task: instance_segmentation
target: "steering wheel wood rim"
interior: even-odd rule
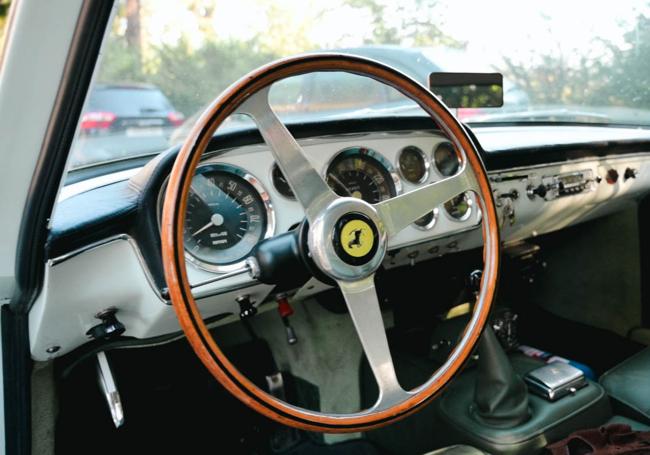
[[[207,109],[195,124],[178,154],[170,176],[164,200],[161,231],[163,265],[171,299],[180,324],[197,356],[217,380],[235,397],[258,412],[281,423],[310,431],[337,432],[357,432],[379,427],[404,418],[431,401],[460,370],[471,354],[485,325],[494,299],[499,267],[499,231],[497,214],[487,174],[474,144],[462,125],[458,122],[444,105],[423,86],[394,69],[369,59],[341,54],[312,54],[280,60],[253,71],[226,89]],[[445,133],[461,152],[462,159],[476,177],[474,190],[483,216],[482,231],[484,243],[484,271],[474,313],[459,342],[446,363],[432,375],[428,382],[410,392],[408,398],[382,409],[371,409],[352,414],[328,414],[308,410],[285,403],[259,388],[237,370],[217,345],[207,329],[192,295],[186,269],[183,233],[188,194],[194,172],[214,133],[224,120],[258,92],[282,79],[316,71],[342,71],[372,78],[397,90],[418,103]]]

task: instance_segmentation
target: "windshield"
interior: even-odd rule
[[[202,110],[223,90],[247,72],[275,59],[300,53],[338,50],[383,61],[427,85],[430,72],[502,72],[504,107],[461,109],[455,111],[461,120],[474,124],[554,122],[650,126],[650,2],[621,0],[601,8],[589,2],[496,0],[485,2],[406,0],[396,2],[389,0],[245,0],[222,2],[215,0],[156,2],[152,0],[125,0],[119,3],[83,114],[71,156],[71,169],[155,154],[182,140]],[[285,122],[315,122],[333,118],[410,115],[423,115],[421,111],[395,91],[371,80],[343,73],[315,73],[282,81],[272,88],[271,104]],[[233,119],[224,127],[235,128],[251,125],[243,119]]]

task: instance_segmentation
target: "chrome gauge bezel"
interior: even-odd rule
[[[432,163],[437,175],[442,178],[447,178],[457,174],[460,169],[462,165],[462,161],[460,157],[456,154],[457,161],[458,167],[455,173],[448,175],[444,174],[438,165],[435,156],[436,152],[442,144],[447,144],[451,145],[454,150],[455,150],[454,144],[448,140],[442,140],[435,145],[432,150],[430,160]]]
[[[277,161],[273,161],[273,162],[268,172],[268,178],[274,191],[280,196],[285,199],[291,201],[296,202],[296,195],[290,196],[284,194],[280,191],[275,183],[275,180],[273,176],[274,169],[278,169],[282,173]]]
[[[431,221],[427,224],[423,226],[419,225],[414,222],[412,224],[413,227],[419,230],[424,231],[428,231],[434,228],[437,223],[439,216],[439,209],[436,207],[430,212],[425,215],[423,216],[425,216],[432,212],[433,213],[433,217]]]
[[[267,224],[263,239],[267,239],[275,234],[275,214],[270,196],[258,178],[257,178],[244,169],[229,163],[219,162],[205,162],[198,166],[195,173],[202,169],[207,167],[235,175],[245,180],[253,187],[260,197],[262,201],[267,219]],[[250,253],[245,256],[236,262],[227,264],[215,264],[200,259],[195,256],[185,248],[185,256],[186,260],[201,269],[210,272],[223,273],[233,271],[241,268],[244,264]]]
[[[449,200],[442,204],[442,210],[445,214],[448,219],[454,222],[463,222],[468,220],[472,216],[474,207],[474,201],[471,192],[467,191],[468,192],[463,193],[467,201],[468,209],[466,213],[462,217],[458,218],[450,214],[446,206]]]
[[[351,146],[340,150],[332,155],[328,161],[326,162],[321,174],[323,179],[327,182],[327,176],[333,162],[338,159],[341,155],[346,154],[353,156],[362,156],[364,155],[374,159],[380,164],[391,177],[395,191],[395,196],[391,196],[391,198],[401,195],[403,190],[400,177],[397,171],[390,161],[380,153],[370,148],[362,146]]]
[[[406,181],[412,184],[421,184],[427,181],[430,175],[431,161],[424,151],[421,148],[414,145],[408,145],[400,149],[396,156],[395,163],[396,161],[396,167],[399,173],[399,176]],[[424,164],[425,171],[423,176],[420,180],[416,181],[412,181],[407,178],[404,174],[401,169],[400,163],[400,159],[405,150],[411,149],[417,152],[421,157]]]

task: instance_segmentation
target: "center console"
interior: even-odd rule
[[[534,453],[541,450],[549,443],[565,437],[574,431],[587,428],[595,428],[607,421],[612,416],[609,400],[603,388],[597,383],[581,377],[578,386],[575,377],[571,377],[571,367],[541,370],[527,382],[532,385],[555,373],[557,380],[568,374],[566,393],[548,395],[533,387],[536,393],[530,393],[522,379],[529,373],[547,364],[518,353],[507,356],[498,343],[492,331],[487,329],[480,344],[478,365],[467,369],[449,387],[437,402],[436,406],[446,433],[452,441],[474,445],[491,454],[505,454]]]

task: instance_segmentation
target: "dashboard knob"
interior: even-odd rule
[[[527,190],[527,194],[530,199],[534,199],[535,196],[539,196],[541,199],[545,198],[548,190],[546,186],[543,184],[541,184],[536,187],[531,186],[533,185],[528,186]]]
[[[86,334],[91,338],[100,340],[102,339],[107,340],[117,338],[125,332],[125,326],[116,318],[117,309],[113,308],[109,308],[102,311],[95,316],[98,319],[102,321],[101,323],[88,330]]]
[[[636,169],[627,167],[625,170],[623,178],[624,178],[624,181],[626,181],[630,179],[635,179],[637,176],[638,172]]]
[[[619,176],[618,172],[614,169],[610,169],[607,171],[606,178],[606,182],[609,184],[614,184],[618,181],[619,177]]]

